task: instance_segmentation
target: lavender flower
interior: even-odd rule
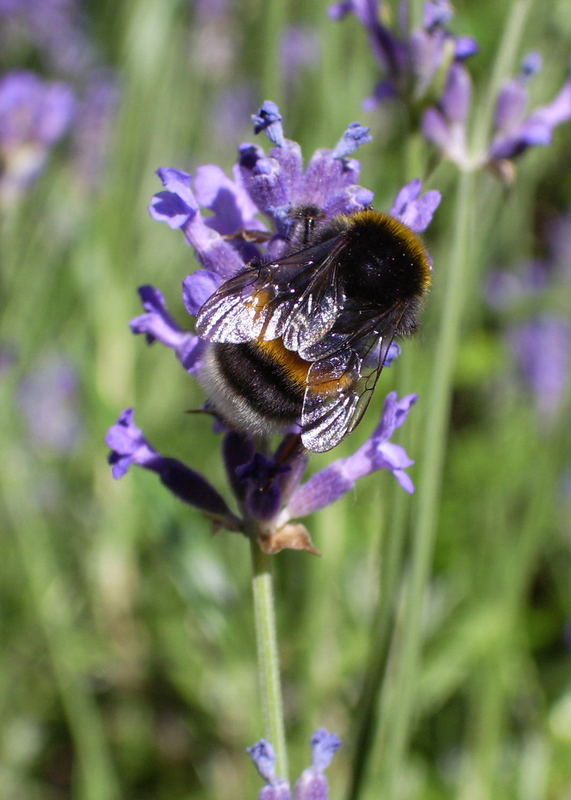
[[[41,171],[52,148],[69,128],[75,109],[74,95],[68,86],[62,83],[46,82],[34,73],[27,71],[14,71],[5,75],[0,81],[0,157],[3,167],[0,179],[0,204],[7,206],[25,190]]]
[[[89,191],[95,191],[101,183],[101,178],[107,165],[112,129],[119,101],[119,89],[117,79],[111,72],[104,70],[97,70],[90,75],[79,102],[76,121],[72,134],[75,153],[76,168],[74,171],[82,185]]]
[[[566,399],[570,381],[571,363],[571,324],[569,319],[556,315],[550,316],[543,314],[513,328],[509,332],[508,336],[520,370],[534,398],[538,414],[542,421],[549,423],[556,418]]]
[[[72,363],[66,358],[58,354],[52,353],[43,357],[36,365],[34,370],[29,372],[20,383],[17,394],[19,408],[23,414],[29,436],[35,448],[41,447],[62,453],[71,451],[77,444],[83,434],[83,424],[79,411],[79,390],[77,373]]]
[[[285,29],[281,43],[281,71],[288,87],[292,87],[303,75],[308,68],[316,66],[320,59],[320,40],[317,30],[307,25],[295,25]]]
[[[519,266],[517,271],[493,271],[487,286],[487,298],[491,307],[497,312],[509,312],[519,320],[517,324],[507,324],[506,335],[520,372],[532,395],[539,418],[542,423],[549,424],[556,419],[567,398],[571,360],[571,321],[558,309],[559,298],[567,298],[571,287],[571,271],[569,267],[569,256],[571,225],[568,215],[564,215],[549,224],[546,229],[547,255],[541,259],[533,259]]]
[[[114,478],[123,477],[132,465],[138,465],[158,474],[163,484],[182,501],[200,509],[230,530],[239,529],[239,521],[234,517],[220,494],[200,475],[176,459],[161,456],[149,443],[134,422],[134,413],[132,409],[126,409],[107,433],[106,441],[111,450],[110,461]]]
[[[471,101],[471,79],[464,65],[456,64],[450,70],[445,90],[438,103],[425,111],[422,122],[423,133],[445,156],[459,165],[462,169],[471,170],[487,166],[507,181],[511,181],[515,175],[513,161],[531,147],[550,144],[555,127],[571,118],[571,80],[569,76],[564,85],[552,102],[527,113],[528,83],[541,67],[541,57],[536,53],[530,53],[524,58],[518,75],[504,84],[497,97],[492,136],[483,152],[469,153],[467,144],[468,138],[467,130]]]
[[[265,782],[265,786],[261,790],[258,796],[260,800],[291,800],[291,793],[289,785],[287,781],[277,776],[275,772],[276,762],[275,754],[271,743],[265,739],[261,739],[254,745],[246,749],[252,760],[258,772]]]
[[[477,43],[469,37],[456,37],[446,28],[453,17],[453,10],[449,0],[434,0],[425,4],[423,23],[421,28],[408,33],[408,7],[406,2],[400,3],[399,22],[399,31],[392,30],[385,24],[379,11],[379,4],[368,0],[347,0],[330,6],[330,16],[337,21],[350,13],[355,14],[367,31],[372,51],[381,67],[383,76],[376,86],[372,96],[365,101],[365,107],[369,110],[391,98],[401,98],[410,106],[420,110],[440,96],[448,72],[454,64],[459,64],[478,51]]]
[[[329,793],[328,781],[324,773],[335,753],[341,746],[341,742],[338,737],[322,727],[314,733],[311,739],[312,757],[312,765],[303,771],[295,786],[294,800],[327,800]],[[263,739],[246,749],[252,759],[257,770],[266,783],[258,795],[259,800],[292,800],[289,784],[275,775],[275,755],[271,745],[267,740]]]
[[[267,101],[253,118],[255,129],[263,130],[274,145],[268,156],[258,145],[242,144],[231,178],[215,165],[200,166],[193,176],[174,168],[162,168],[158,172],[165,188],[151,199],[150,216],[182,232],[203,268],[184,278],[183,297],[188,314],[195,315],[221,282],[242,269],[250,260],[278,256],[287,243],[292,223],[291,207],[315,204],[329,217],[366,208],[373,200],[372,192],[358,185],[360,163],[351,157],[356,148],[370,139],[368,130],[357,123],[351,124],[333,149],[318,149],[304,169],[299,144],[284,137],[282,116],[276,105]],[[227,430],[223,443],[223,458],[238,510],[235,514],[209,483],[190,468],[155,451],[134,423],[132,410],[124,412],[108,434],[114,477],[122,477],[133,464],[155,472],[174,494],[231,529],[255,535],[265,552],[277,552],[286,547],[316,552],[306,529],[295,520],[337,500],[362,477],[382,468],[391,471],[407,492],[414,488],[405,470],[413,463],[404,450],[389,440],[403,422],[417,397],[411,395],[399,401],[394,392],[387,398],[380,423],[369,440],[352,456],[340,460],[301,484],[307,458],[295,433],[286,437],[273,453],[258,454],[251,436]],[[169,314],[162,294],[152,286],[139,289],[145,312],[130,322],[132,331],[146,336],[149,343],[157,341],[172,349],[187,372],[199,374],[205,343],[195,334],[180,327]],[[392,213],[416,231],[425,231],[441,198],[437,192],[422,193],[421,181],[412,181],[397,194]],[[384,360],[386,368],[399,352],[395,345]]]
[[[72,78],[86,74],[94,62],[94,48],[83,28],[84,9],[78,0],[5,0],[0,5],[0,44],[5,52],[15,45],[21,47],[22,42],[32,46],[37,52],[41,60],[49,69]]]

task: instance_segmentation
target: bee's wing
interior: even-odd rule
[[[251,332],[257,325],[257,306],[259,305],[263,290],[259,280],[261,267],[252,266],[245,269],[221,285],[202,306],[197,316],[196,331],[201,337],[216,342],[232,342],[237,343],[249,341],[257,336]]]
[[[310,343],[320,338],[333,324],[338,307],[338,289],[334,274],[336,254],[341,243],[340,237],[336,236],[323,242],[285,256],[269,264],[248,267],[221,285],[199,310],[196,329],[201,337],[216,342],[241,343],[257,339],[270,340],[282,337],[287,348],[296,351],[304,343]]]
[[[302,442],[307,449],[314,452],[324,452],[334,447],[358,425],[369,403],[394,336],[391,331],[381,334],[368,327],[354,335],[350,342],[336,352],[314,362],[309,368],[301,418]]]

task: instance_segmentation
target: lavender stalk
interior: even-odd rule
[[[265,736],[272,742],[276,757],[276,773],[281,778],[287,780],[288,770],[280,673],[279,657],[276,628],[272,570],[272,556],[262,551],[256,541],[252,538],[251,547],[253,574],[252,585],[254,606],[260,697],[261,697]]]

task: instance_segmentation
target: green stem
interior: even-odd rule
[[[412,543],[411,571],[407,582],[402,619],[395,632],[396,639],[391,657],[394,667],[390,672],[392,680],[386,681],[381,698],[381,728],[382,756],[377,760],[383,771],[383,797],[390,798],[396,796],[396,784],[400,773],[411,721],[417,676],[417,669],[421,640],[421,614],[430,572],[444,459],[453,375],[466,285],[469,272],[470,235],[475,177],[472,173],[462,173],[459,182],[454,224],[455,237],[451,251],[449,270],[446,277],[441,279],[445,287],[441,324],[435,354],[425,420],[425,440],[421,462],[418,503]]]
[[[263,712],[265,736],[272,743],[276,756],[276,772],[279,777],[287,779],[288,771],[284,724],[283,705],[280,679],[279,658],[277,642],[271,563],[272,557],[261,551],[257,542],[252,538],[251,547],[253,570],[253,591],[260,690]]]
[[[511,5],[509,14],[503,27],[503,35],[496,51],[496,56],[491,77],[484,96],[478,106],[478,115],[474,127],[474,131],[472,151],[476,158],[485,151],[497,96],[502,83],[513,69],[513,64],[520,44],[523,31],[533,0],[516,0]]]

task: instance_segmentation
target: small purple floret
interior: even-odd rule
[[[258,796],[259,800],[291,800],[291,795],[289,784],[284,780],[276,776],[275,771],[276,757],[271,743],[265,739],[262,739],[254,745],[246,749],[260,775],[267,784],[262,788]]]
[[[221,276],[211,271],[205,270],[198,270],[185,277],[183,281],[183,298],[186,309],[190,315],[196,316],[202,306],[206,301],[222,283]]]
[[[126,409],[119,417],[117,421],[107,432],[106,442],[110,449],[109,462],[112,466],[113,477],[118,479],[124,476],[132,465],[137,465],[158,474],[163,485],[184,502],[199,509],[216,518],[222,520],[229,529],[236,529],[238,522],[219,493],[198,473],[176,459],[162,456],[151,446],[134,422],[134,409]]]
[[[42,170],[50,150],[69,129],[76,111],[76,102],[73,91],[64,83],[47,82],[31,71],[15,70],[4,75],[0,80],[0,202],[9,203],[31,184]]]
[[[398,193],[390,214],[418,233],[423,232],[430,224],[433,216],[441,201],[441,193],[433,189],[421,196],[422,186],[420,179],[414,179],[404,186]]]
[[[361,125],[359,122],[353,122],[348,126],[333,152],[333,157],[339,159],[348,157],[357,149],[364,144],[372,141],[369,128]]]
[[[312,765],[303,771],[295,786],[295,800],[326,800],[329,796],[329,786],[324,771],[329,765],[335,753],[341,746],[340,738],[323,728],[315,732],[311,739],[312,753]]]
[[[122,412],[117,421],[109,430],[106,437],[106,442],[111,451],[109,462],[112,466],[113,478],[118,479],[124,476],[134,463],[144,467],[156,454],[144,437],[141,430],[134,425],[134,410],[130,408]]]
[[[412,406],[417,401],[417,395],[407,395],[398,402],[396,392],[391,392],[386,398],[380,422],[370,438],[351,456],[340,459],[311,477],[308,481],[293,492],[286,509],[289,518],[298,518],[314,512],[333,503],[353,487],[358,479],[380,469],[387,469],[393,474],[403,488],[410,493],[414,493],[414,485],[405,470],[414,463],[403,448],[388,441],[394,432],[404,423]]]
[[[312,763],[314,768],[320,771],[324,771],[330,764],[333,757],[338,749],[342,746],[342,742],[335,734],[331,733],[325,728],[320,728],[312,736],[311,742],[313,758]]]
[[[281,465],[273,459],[269,459],[259,453],[255,453],[251,461],[237,468],[236,473],[237,479],[245,484],[244,499],[245,506],[249,516],[266,520],[276,516],[280,508],[281,502],[281,490],[279,476],[290,472],[290,467]]]
[[[157,341],[174,350],[179,360],[187,372],[193,372],[198,369],[205,344],[197,335],[182,330],[172,318],[168,312],[163,295],[158,289],[147,285],[138,289],[146,313],[133,319],[130,324],[131,330],[137,334],[145,334],[149,344]]]
[[[279,147],[283,145],[284,141],[283,128],[281,123],[282,119],[278,106],[272,101],[266,100],[256,114],[251,116],[254,123],[254,133],[257,134],[264,131],[272,143]]]
[[[172,168],[161,168],[157,170],[157,174],[166,188],[165,192],[160,192],[153,196],[149,209],[150,216],[155,220],[165,222],[173,229],[181,228],[197,213],[198,205],[190,187],[191,177],[188,173]]]

